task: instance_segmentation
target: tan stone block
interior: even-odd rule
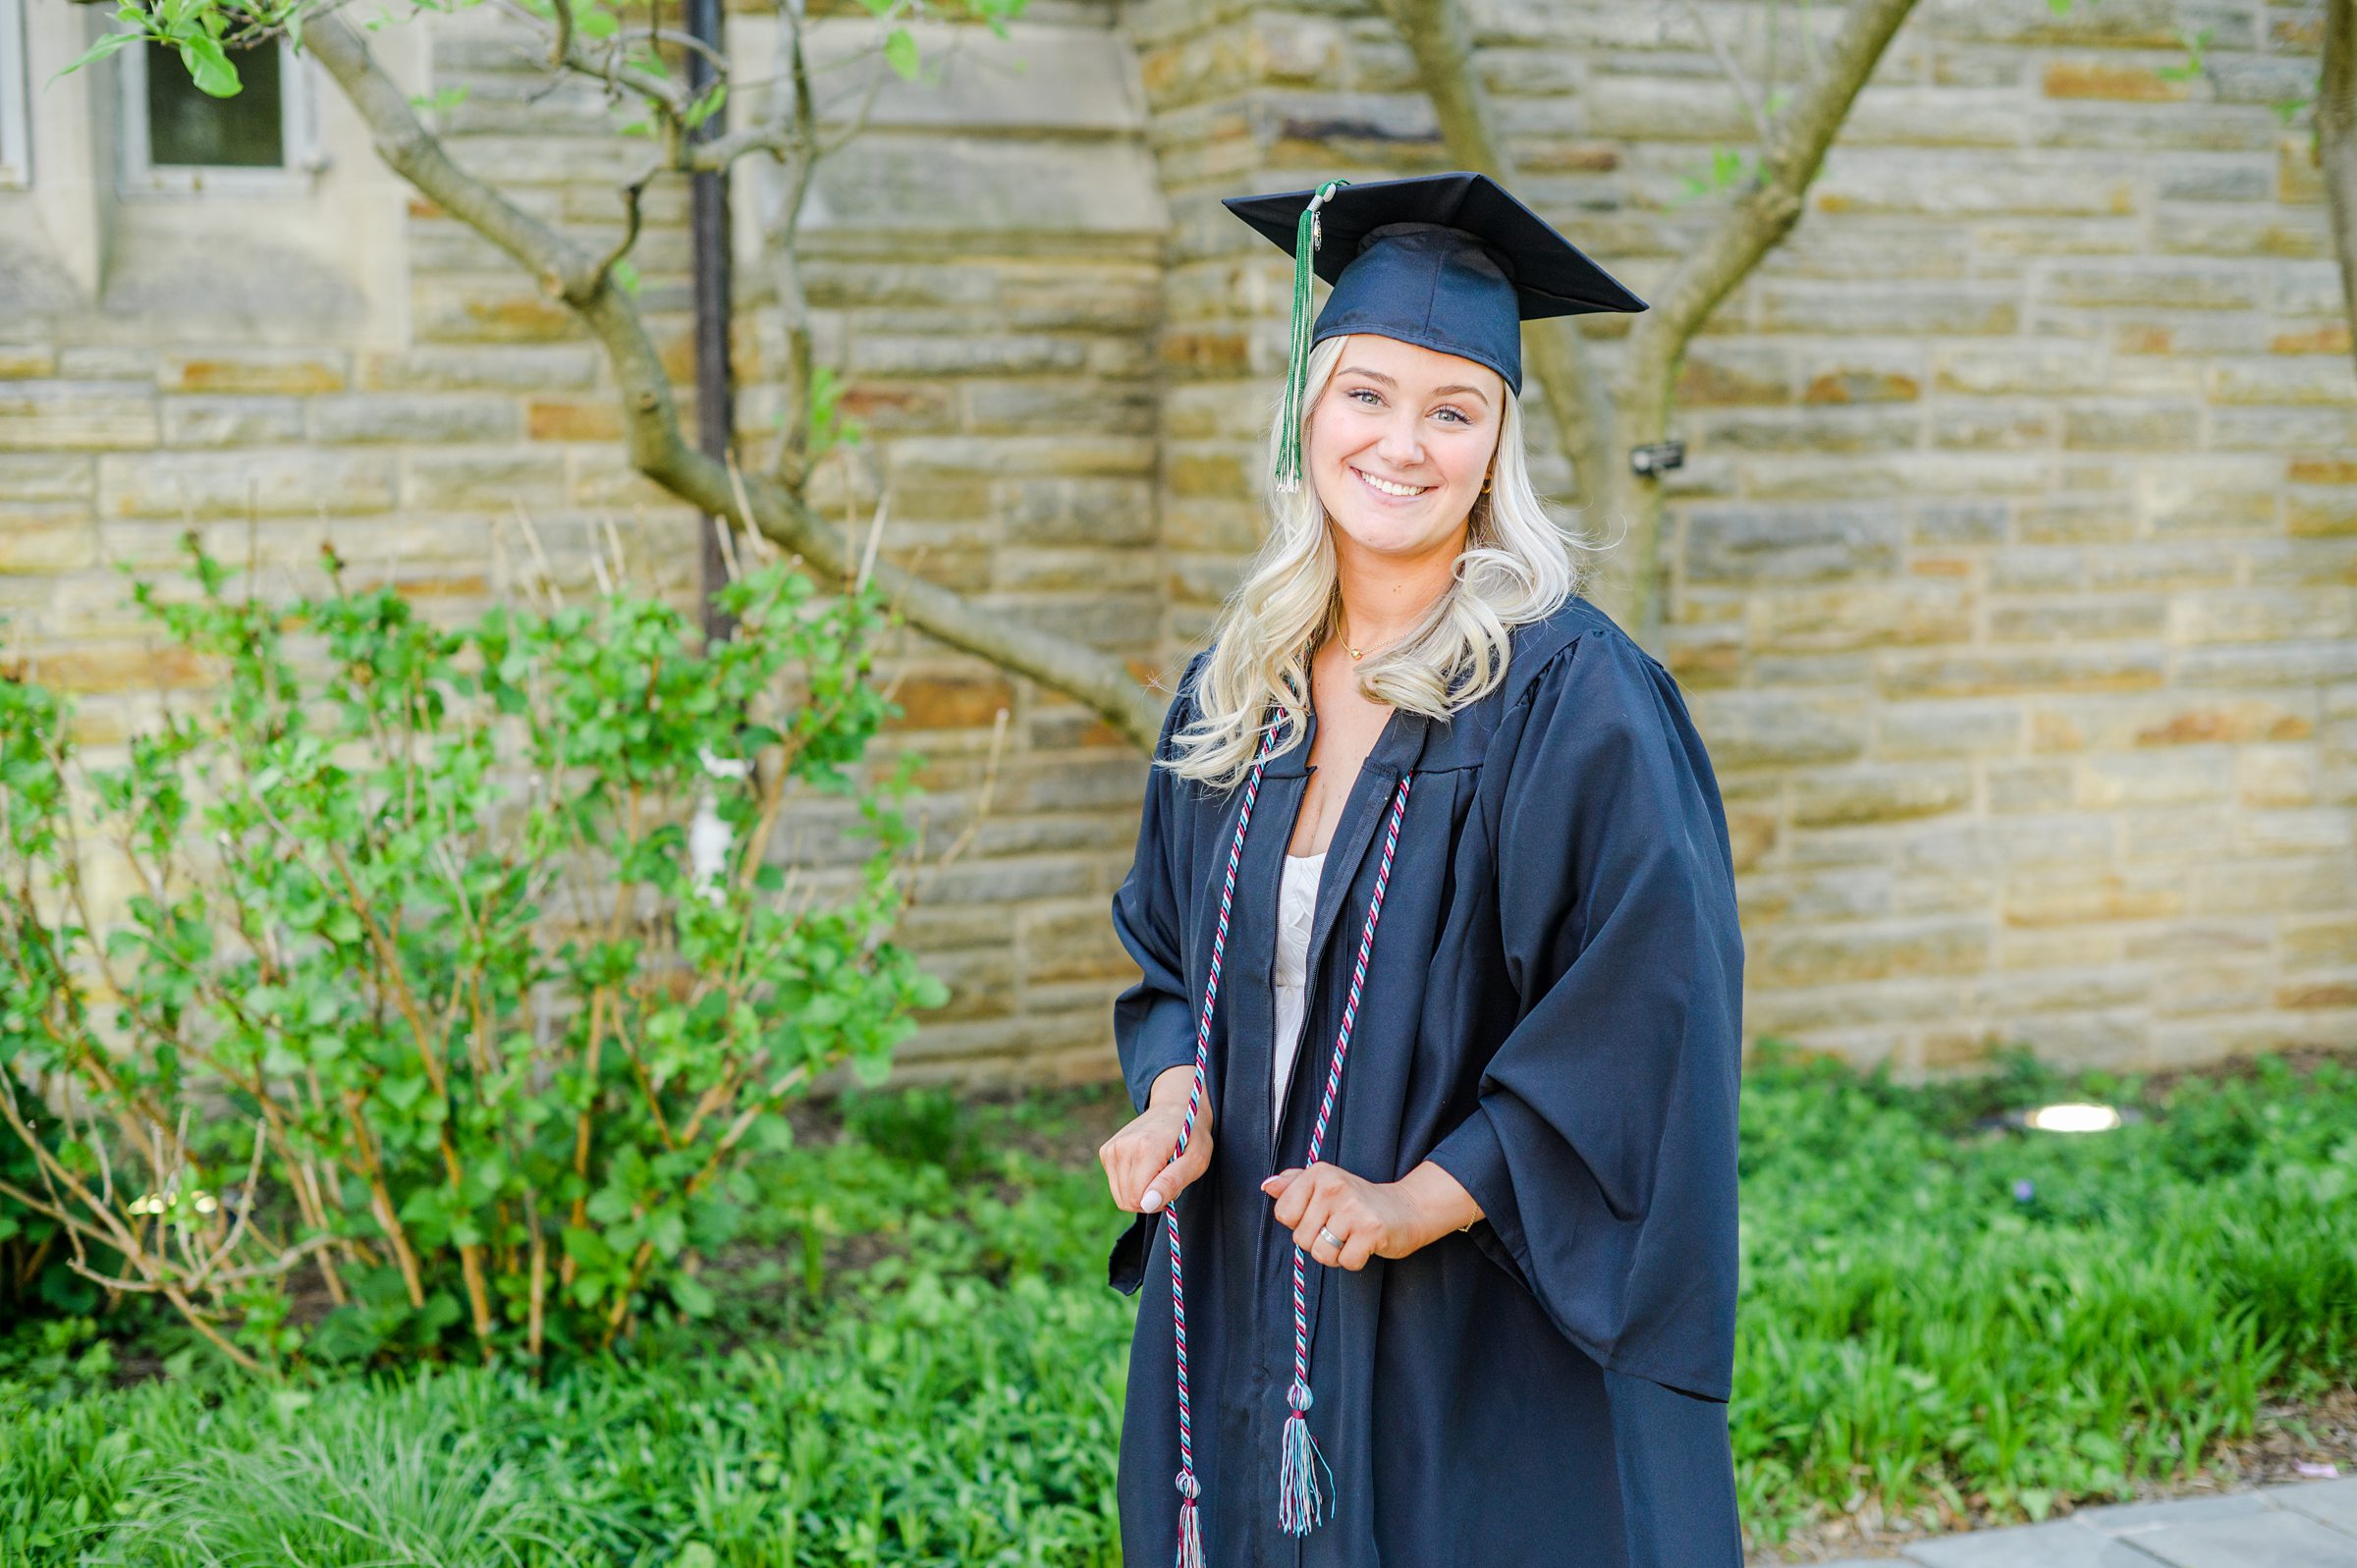
[[[2271,997],[2274,1005],[2284,1008],[2341,1009],[2357,1018],[2357,972],[2336,979],[2287,982],[2276,987]]]
[[[2247,267],[2149,261],[2140,258],[2106,264],[2081,263],[2058,267],[2047,274],[2041,299],[2050,304],[2077,307],[2151,307],[2174,311],[2204,309],[2252,309],[2265,307],[2264,285]]]
[[[1972,783],[1969,773],[1959,769],[1879,767],[1809,773],[1793,780],[1793,821],[1804,827],[1838,826],[1918,818],[1957,810],[1971,804]]]
[[[2196,863],[2191,870],[2193,906],[2207,916],[2271,913],[2284,914],[2346,910],[2349,894],[2344,856],[2327,857],[2278,857],[2240,861],[2210,860]]]
[[[509,345],[492,347],[419,346],[395,353],[373,353],[362,356],[357,384],[368,389],[392,391],[452,391],[496,390],[537,394],[591,388],[597,379],[596,350],[586,345]]]
[[[301,403],[290,397],[215,396],[175,396],[161,402],[163,442],[172,447],[233,447],[292,444],[303,439]]]
[[[1689,408],[1743,406],[1781,406],[1792,402],[1792,371],[1789,357],[1781,350],[1704,343],[1690,351],[1682,363],[1676,396],[1678,406]]]
[[[485,453],[425,451],[409,452],[405,504],[415,507],[456,508],[502,508],[519,503],[528,507],[556,505],[567,493],[564,458],[554,453],[517,452]]]
[[[2357,388],[2345,364],[2317,357],[2280,356],[2269,358],[2223,360],[2210,368],[2208,393],[2216,403],[2297,406],[2319,404],[2345,405],[2357,402]]]
[[[2343,637],[2357,626],[2357,607],[2348,588],[2328,588],[2215,591],[2180,596],[2170,605],[2170,636],[2180,643],[2268,642],[2295,639]]]
[[[515,440],[521,425],[514,400],[495,396],[413,393],[364,393],[312,401],[309,406],[309,431],[313,441],[335,444],[481,442]]]
[[[2232,845],[2236,852],[2257,855],[2294,855],[2324,857],[2346,862],[2357,819],[2338,806],[2316,806],[2313,785],[2303,794],[2296,771],[2288,770],[2267,782],[2279,793],[2265,794],[2255,803],[2271,808],[2245,812],[2234,818]]]
[[[2278,333],[2269,341],[2270,352],[2281,354],[2328,354],[2345,357],[2351,353],[2352,342],[2350,329],[2344,324],[2329,323],[2301,330]]]
[[[87,517],[35,517],[21,514],[0,525],[0,573],[48,575],[96,566],[96,528]]]
[[[1714,764],[1723,771],[1754,767],[1791,767],[1856,757],[1864,746],[1864,702],[1854,698],[1813,697],[1795,693],[1748,689],[1696,692],[1692,704],[1695,721],[1710,747]]]
[[[536,399],[525,405],[526,437],[533,442],[619,442],[624,434],[620,407],[612,398],[584,400]]]
[[[32,666],[33,679],[65,692],[89,693],[149,689],[186,689],[207,684],[212,675],[195,655],[176,646],[143,643],[136,644],[82,644],[40,653]]]
[[[2119,929],[2100,926],[2041,926],[2019,931],[1999,930],[1994,947],[1995,967],[2015,973],[2056,968],[2091,967],[2117,961],[2123,952],[2123,935]]]
[[[2047,812],[2070,808],[2078,802],[2074,774],[2067,765],[2056,763],[1999,762],[1986,767],[1989,810],[2000,814]]]
[[[2262,919],[2233,922],[2208,921],[2184,921],[2127,934],[2124,953],[2131,959],[2154,959],[2175,961],[2228,957],[2254,959],[2263,958],[2274,946],[2270,922]]]
[[[1024,974],[1033,981],[1124,977],[1135,967],[1114,934],[1100,901],[1092,898],[1083,903],[1036,905],[1019,910],[1015,921],[1025,959]]]
[[[2292,918],[2279,923],[2285,963],[2293,969],[2357,965],[2357,918],[2333,916],[2325,918]]]
[[[2019,541],[2027,546],[2120,541],[2134,538],[2138,531],[2134,502],[2122,496],[2077,496],[2058,494],[2025,499],[2018,511],[2016,531]]]
[[[352,514],[391,510],[395,497],[393,459],[387,455],[274,449],[246,451],[107,455],[99,463],[99,510],[112,517],[147,517],[277,515]]]
[[[2054,440],[2055,422],[2049,410],[2029,406],[1991,406],[1951,405],[1936,408],[1931,415],[1931,435],[1934,445],[1942,448],[1973,451],[2038,449],[2048,448]]]
[[[2088,809],[2109,809],[2125,806],[2173,805],[2226,799],[2232,794],[2232,754],[2220,749],[2165,748],[2123,754],[2091,754],[2082,761],[2077,778],[2077,804]]]
[[[1852,927],[1824,926],[1808,930],[1771,930],[1760,938],[1754,973],[1759,983],[1771,986],[1820,985],[1892,977],[1971,973],[1986,967],[1990,957],[1991,933],[1986,923],[1969,920],[1941,920],[1921,922],[1877,921]]]
[[[2200,415],[2196,408],[2144,404],[2074,405],[2065,410],[2064,446],[2077,449],[2188,451],[2197,443]]]
[[[1990,695],[2046,690],[2138,690],[2161,686],[2166,678],[2160,654],[2125,648],[2059,648],[1964,652],[1885,651],[1876,655],[1878,682],[1887,696],[1903,697]]]
[[[157,383],[166,393],[200,393],[297,396],[337,391],[347,386],[349,371],[346,355],[297,349],[247,348],[165,354],[158,368]]]
[[[2052,59],[2046,64],[2041,84],[2047,97],[2153,103],[2181,101],[2189,95],[2187,82],[2163,78],[2156,67],[2136,66],[2104,59]]]
[[[2166,628],[2167,603],[2158,598],[2120,598],[2116,599],[2048,600],[1993,605],[1989,613],[1989,635],[1993,640],[2078,642],[2098,639],[2155,637]]]
[[[2177,916],[2187,908],[2185,891],[2170,877],[2136,877],[2090,868],[2062,873],[2036,873],[2009,878],[2002,901],[2002,918],[2012,927],[2037,927],[2104,921],[2143,920]]]
[[[30,345],[0,345],[0,380],[48,379],[57,373],[57,354],[53,349]]]
[[[2160,542],[2146,540],[2112,549],[2097,549],[2086,553],[2087,586],[2097,590],[2192,588],[2232,585],[2246,550],[2232,545],[2175,541]]]
[[[2023,712],[2016,703],[1955,700],[1882,703],[1874,711],[1873,753],[1878,760],[2005,756],[2020,749],[2023,730]]]
[[[125,382],[0,381],[0,451],[83,450],[137,450],[154,446],[159,438],[155,399],[145,388]]]
[[[88,456],[59,453],[0,454],[0,503],[14,504],[89,502],[95,495],[95,460]]]
[[[2273,490],[2246,490],[2170,487],[2158,488],[2148,510],[2152,532],[2164,538],[2189,538],[2248,535],[2275,531],[2278,524],[2278,497]]]
[[[2290,534],[2303,537],[2337,537],[2357,535],[2357,488],[2295,488],[2286,493],[2284,507],[2285,523]]]
[[[1956,641],[1970,637],[1972,601],[1966,585],[1953,582],[1895,582],[1811,589],[1782,588],[1756,593],[1751,599],[1749,634],[1752,646],[1763,651],[1813,652]]]

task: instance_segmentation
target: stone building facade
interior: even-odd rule
[[[2016,1041],[2059,1059],[2139,1068],[2357,1037],[2357,389],[2304,119],[2315,75],[2316,6],[2214,0],[1923,0],[1857,106],[1792,238],[1724,304],[1688,356],[1681,385],[1663,646],[1714,750],[1741,862],[1752,1030],[1917,1072],[1951,1069]],[[823,170],[805,205],[803,283],[865,440],[827,494],[856,517],[889,494],[888,549],[925,573],[1165,672],[1196,644],[1258,530],[1255,466],[1283,351],[1284,259],[1220,212],[1220,194],[1447,167],[1407,53],[1370,0],[1036,0],[1008,39],[929,37],[943,81],[882,95],[872,127]],[[697,522],[623,463],[609,377],[562,313],[500,256],[386,175],[330,90],[286,109],[285,167],[196,180],[126,151],[125,84],[104,71],[46,81],[84,45],[82,9],[0,0],[1,72],[22,71],[31,109],[0,143],[0,599],[16,653],[77,692],[101,742],[195,675],[159,659],[123,609],[115,563],[159,564],[191,523],[292,580],[321,541],[456,612],[513,587],[502,532],[522,512],[579,590],[590,527],[619,524],[642,578],[686,593]],[[1126,970],[1104,914],[1127,859],[1141,761],[1073,704],[911,639],[895,740],[924,753],[933,830],[946,839],[971,811],[998,709],[1013,737],[972,850],[923,881],[907,932],[955,994],[907,1054],[912,1072],[1038,1078],[1109,1074],[1106,1002]],[[1645,293],[1715,220],[1692,177],[1747,137],[1745,110],[1684,8],[1572,0],[1471,0],[1481,63],[1532,202]],[[593,89],[555,91],[479,12],[376,33],[466,163],[588,236],[612,232],[633,153]],[[755,235],[775,192],[751,170],[739,177],[739,437],[755,461],[775,438],[776,304]],[[689,374],[685,192],[657,187],[638,254],[643,301],[684,383]],[[1839,11],[1728,0],[1703,12],[1754,76],[1796,70]],[[777,41],[754,9],[732,15],[732,49],[755,66]]]

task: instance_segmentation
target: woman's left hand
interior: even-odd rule
[[[1262,1183],[1262,1191],[1275,1200],[1274,1218],[1292,1230],[1295,1243],[1320,1264],[1358,1271],[1371,1258],[1403,1259],[1445,1233],[1481,1217],[1479,1209],[1453,1178],[1428,1162],[1398,1183],[1374,1183],[1323,1162],[1279,1172]]]

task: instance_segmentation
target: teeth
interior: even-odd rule
[[[1354,470],[1366,482],[1381,493],[1394,496],[1406,497],[1419,494],[1428,487],[1398,485],[1376,477],[1361,470]]]

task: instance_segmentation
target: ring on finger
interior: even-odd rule
[[[1343,1238],[1337,1236],[1330,1228],[1322,1227],[1318,1238],[1340,1253],[1344,1245]]]

